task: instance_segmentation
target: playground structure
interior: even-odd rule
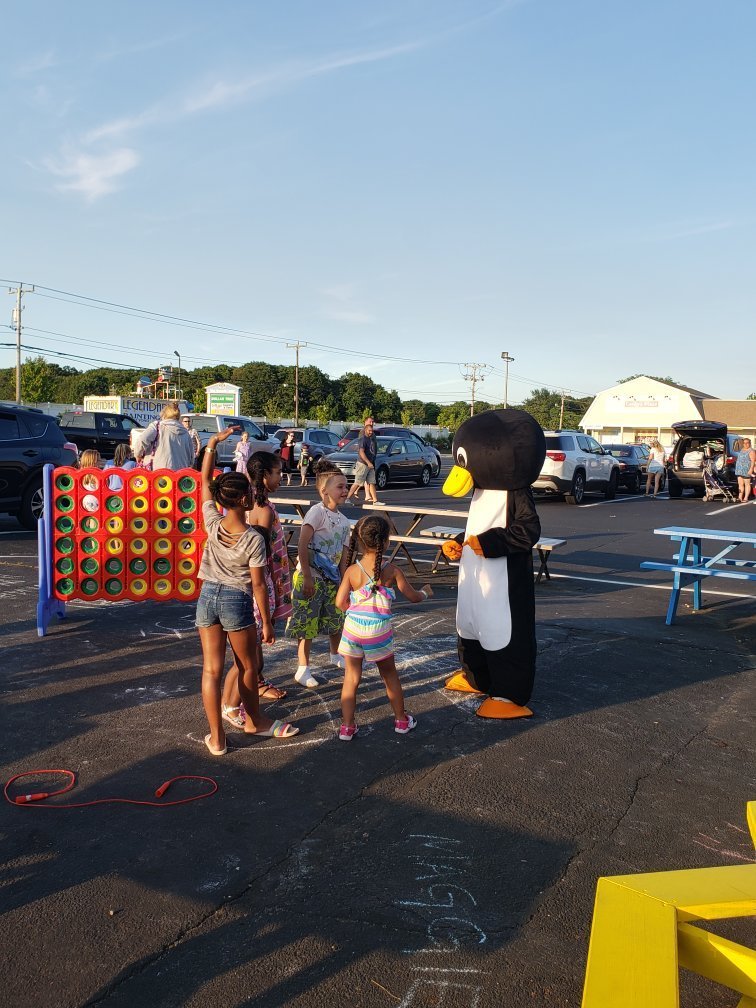
[[[38,635],[43,637],[53,614],[64,618],[66,601],[83,600],[135,601],[144,599],[194,601],[200,590],[197,576],[205,534],[201,519],[201,486],[198,473],[190,469],[175,472],[166,470],[79,469],[44,467],[44,509],[38,537],[39,576]]]
[[[141,376],[137,382],[137,388],[133,395],[142,398],[169,400],[180,400],[182,396],[180,387],[173,382],[173,368],[170,364],[158,368],[157,377],[153,382],[149,375]]]

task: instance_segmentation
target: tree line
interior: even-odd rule
[[[323,424],[333,421],[359,423],[370,414],[380,423],[400,423],[407,426],[438,425],[455,431],[470,414],[470,404],[462,400],[446,405],[414,399],[402,400],[395,390],[389,390],[361,373],[350,372],[333,379],[314,365],[299,368],[299,415]],[[216,382],[228,382],[241,387],[241,411],[243,415],[268,418],[272,422],[294,416],[295,370],[294,365],[274,365],[263,362],[249,362],[237,367],[222,364],[181,371],[182,396],[200,413],[206,409],[205,387]],[[120,369],[104,367],[84,371],[50,362],[39,356],[26,358],[21,368],[21,392],[24,403],[81,403],[87,395],[126,395],[135,391],[140,376],[153,373],[147,369]],[[519,406],[529,412],[546,429],[563,428],[576,427],[593,398],[565,398],[558,392],[543,388],[534,390]],[[0,399],[13,401],[15,397],[15,368],[0,369]],[[504,405],[482,400],[475,403],[475,413]]]

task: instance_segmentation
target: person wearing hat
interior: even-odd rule
[[[380,504],[376,496],[376,487],[375,464],[377,453],[377,443],[374,433],[374,421],[371,416],[364,421],[363,430],[357,441],[358,461],[355,466],[354,481],[348,495],[347,500],[355,497],[360,488],[364,488],[366,503]]]

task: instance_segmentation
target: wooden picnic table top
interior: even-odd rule
[[[694,538],[743,543],[756,546],[756,531],[735,531],[691,528],[675,526],[654,529],[654,534],[666,535],[673,539],[680,538]]]

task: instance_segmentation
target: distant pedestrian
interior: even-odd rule
[[[249,438],[249,434],[245,429],[242,433],[234,451],[234,460],[236,463],[236,471],[242,473],[247,473],[247,464],[251,455],[252,447]]]
[[[308,445],[303,442],[300,452],[300,456],[298,464],[301,479],[300,484],[302,486],[306,486],[307,482],[309,467],[311,463],[311,457]]]
[[[194,463],[196,468],[201,450],[201,442],[197,431],[193,428],[190,417],[182,417],[182,424],[189,434],[192,439],[195,454]]]
[[[651,443],[647,473],[646,496],[650,495],[653,487],[653,496],[655,499],[658,495],[666,459],[665,451],[659,440],[655,439]]]
[[[756,465],[756,452],[752,448],[751,438],[743,438],[741,442],[741,449],[736,456],[735,467],[735,472],[738,482],[738,501],[747,503],[751,494],[752,479]]]
[[[151,454],[152,460],[150,468],[154,470],[162,469],[179,470],[192,467],[195,459],[194,444],[189,433],[180,421],[180,412],[176,403],[170,402],[162,409],[160,419],[149,424],[145,430],[140,432],[139,441],[135,448],[135,457],[139,463]]]
[[[281,445],[280,454],[282,466],[282,475],[286,476],[287,486],[291,486],[291,473],[294,466],[294,455],[295,437],[293,432],[288,432],[285,437]]]
[[[360,488],[364,488],[366,501],[375,504],[379,504],[376,495],[376,488],[375,463],[377,455],[377,441],[374,434],[374,419],[370,417],[364,421],[363,430],[357,441],[358,460],[355,466],[354,481],[346,500],[356,496]]]
[[[113,460],[105,462],[104,469],[115,468],[127,470],[133,469],[136,464],[131,454],[130,446],[126,444],[118,444],[115,449]],[[115,491],[122,489],[123,483],[120,477],[113,475],[108,477],[108,490]]]

